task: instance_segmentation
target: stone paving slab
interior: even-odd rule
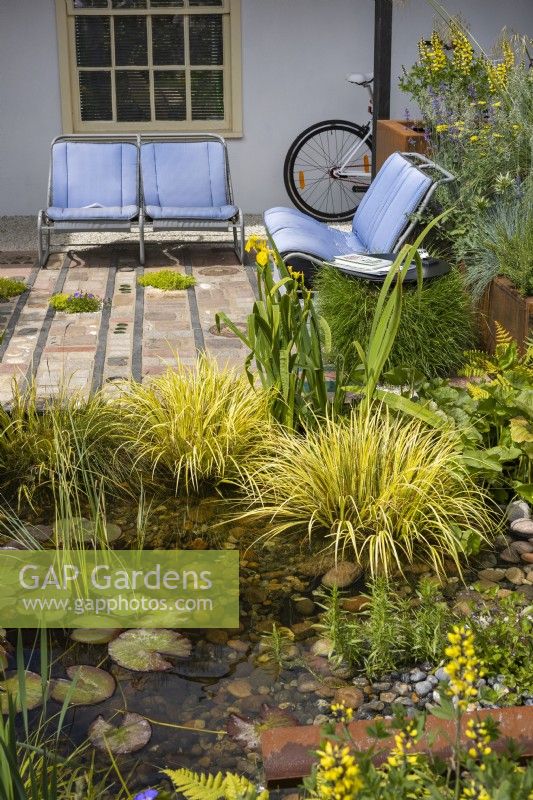
[[[163,242],[148,245],[145,268],[138,265],[136,245],[128,243],[73,250],[50,258],[46,269],[38,269],[35,252],[0,252],[0,275],[24,280],[32,287],[20,297],[0,305],[0,331],[6,332],[0,345],[0,404],[10,405],[13,380],[23,391],[34,380],[39,398],[44,399],[57,393],[60,386],[68,392],[86,395],[102,386],[112,395],[122,379],[147,380],[179,362],[193,366],[199,351],[206,351],[222,365],[242,365],[247,350],[227,329],[218,334],[215,324],[215,313],[223,310],[238,324],[243,324],[254,302],[254,289],[249,268],[241,266],[230,246],[209,243],[196,245],[187,242],[180,244]],[[73,315],[55,311],[48,306],[50,295],[61,290],[68,293],[79,291],[92,292],[106,301],[102,310],[95,313]],[[196,286],[184,291],[166,292],[138,285],[140,275],[170,267],[196,277]]]

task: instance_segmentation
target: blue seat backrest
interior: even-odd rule
[[[52,150],[52,182],[51,205],[63,208],[82,208],[96,203],[102,206],[119,206],[138,205],[138,182],[137,169],[138,149],[134,143],[117,143],[69,142],[61,141],[54,144]]]
[[[145,204],[166,207],[218,207],[228,203],[225,152],[223,144],[218,142],[185,142],[168,142],[146,143],[141,145],[141,167]]]
[[[353,220],[352,230],[370,253],[391,253],[409,221],[409,215],[415,212],[432,183],[432,179],[398,153],[394,153],[386,160],[360,203]]]

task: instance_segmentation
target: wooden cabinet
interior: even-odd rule
[[[379,120],[377,124],[377,140],[376,163],[376,170],[379,170],[382,165],[389,155],[397,151],[404,152],[416,152],[424,154],[427,152],[427,142],[422,131],[415,130],[404,122],[397,120]]]

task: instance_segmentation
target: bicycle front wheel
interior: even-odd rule
[[[329,120],[315,124],[303,131],[294,141],[290,147],[284,163],[284,183],[290,199],[298,209],[321,221],[348,221],[353,217],[361,199],[370,184],[371,172],[372,144],[371,137],[367,137],[368,129],[348,121],[338,120]]]

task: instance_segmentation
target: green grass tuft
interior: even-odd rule
[[[408,365],[430,377],[445,376],[457,371],[464,361],[463,353],[475,344],[474,314],[460,274],[455,270],[447,275],[424,283],[420,300],[415,287],[407,287],[403,294],[403,309],[398,335],[385,369]],[[347,368],[353,368],[360,362],[354,344],[357,340],[366,349],[380,288],[366,281],[351,278],[331,267],[325,267],[315,278],[318,311],[326,318],[331,330],[334,356],[343,356]]]
[[[10,299],[23,293],[28,288],[24,282],[4,277],[0,277],[0,302],[5,302]]]
[[[182,290],[186,289],[195,285],[197,280],[193,277],[170,269],[164,269],[156,272],[147,273],[138,279],[138,283],[143,286],[148,286],[165,291]]]

